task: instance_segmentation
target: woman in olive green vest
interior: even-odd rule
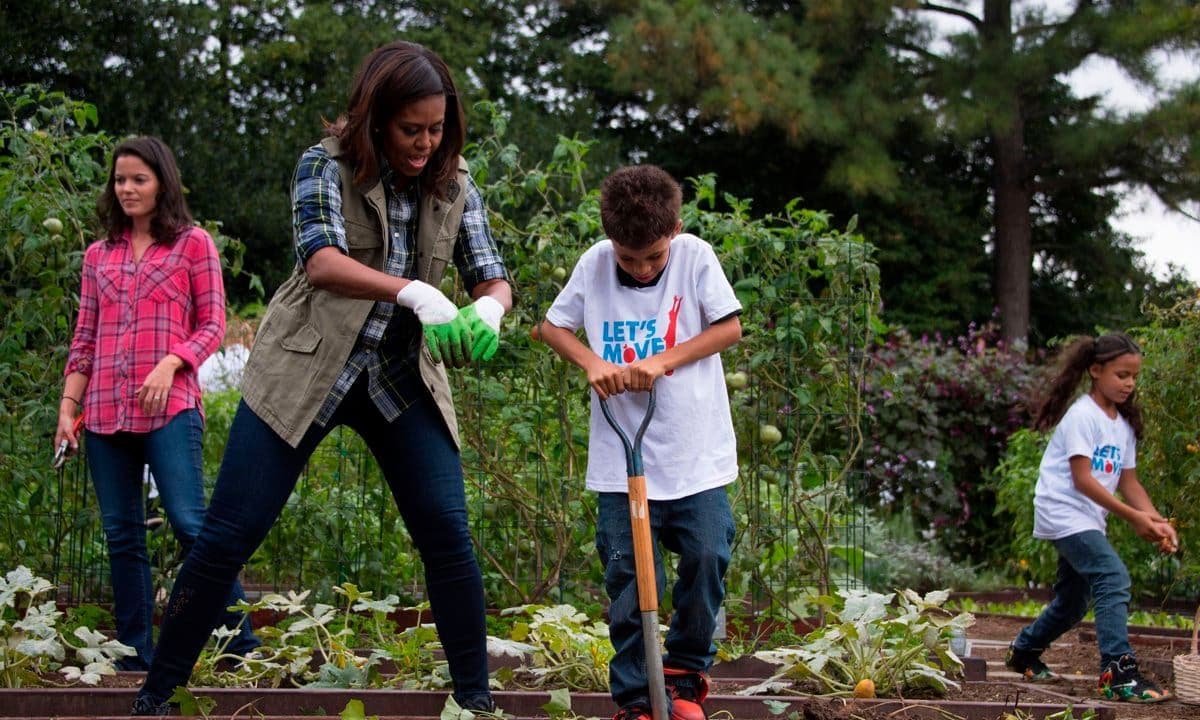
[[[497,350],[501,318],[512,305],[508,274],[490,232],[483,203],[460,154],[465,141],[465,115],[451,76],[441,57],[420,45],[396,41],[369,54],[353,82],[347,113],[327,129],[327,138],[303,153],[293,179],[292,194],[297,263],[293,274],[274,295],[254,343],[243,381],[243,399],[235,417],[206,521],[174,584],[152,667],[134,706],[134,714],[163,714],[175,686],[184,685],[242,566],[263,540],[282,509],[306,461],[321,440],[339,424],[359,432],[379,464],[424,564],[427,590],[459,704],[474,711],[495,709],[488,688],[483,585],[469,534],[455,414],[444,367],[487,361]],[[453,261],[474,301],[460,310],[437,289],[447,264]]]

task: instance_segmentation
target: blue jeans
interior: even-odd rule
[[[323,438],[337,426],[345,424],[361,436],[378,463],[424,565],[426,588],[459,703],[489,696],[483,583],[468,527],[463,475],[458,450],[442,417],[419,378],[414,376],[404,396],[416,399],[396,420],[388,424],[368,397],[365,371],[324,428],[313,424],[295,449],[281,438],[243,402],[237,410],[204,526],[179,574],[165,612],[157,654],[140,694],[159,704],[188,679],[209,635],[202,629],[216,617],[239,570],[261,544],[284,507],[308,458]]]
[[[705,673],[710,667],[716,651],[713,638],[717,614],[725,596],[724,575],[729,563],[734,532],[733,517],[724,486],[670,501],[650,501],[649,506],[651,533],[654,543],[654,563],[658,595],[661,599],[666,584],[660,545],[679,555],[673,598],[674,609],[665,641],[666,651],[664,666]],[[614,700],[620,708],[635,703],[650,704],[635,568],[628,495],[624,493],[600,493],[596,546],[605,570],[605,587],[610,600],[609,615],[610,638],[616,652],[609,666],[610,688]]]
[[[1054,597],[1033,623],[1022,630],[1014,642],[1016,649],[1039,651],[1049,647],[1052,642],[1076,625],[1085,616],[1090,599],[1094,604],[1095,625],[1102,670],[1110,662],[1133,652],[1128,639],[1127,622],[1131,583],[1127,569],[1103,533],[1096,530],[1089,530],[1053,541],[1059,554],[1057,581],[1053,587]]]
[[[154,604],[149,555],[147,549],[143,486],[144,466],[148,464],[157,484],[169,524],[185,553],[191,549],[202,524],[205,510],[202,474],[202,422],[198,410],[190,409],[177,414],[163,427],[148,433],[119,432],[105,435],[88,431],[85,436],[88,465],[100,507],[104,532],[107,540],[118,639],[137,650],[137,657],[123,658],[117,665],[124,670],[146,670],[154,658],[152,622]],[[248,618],[228,612],[219,620],[229,628],[241,626],[241,633],[230,642],[229,650],[243,655],[261,644],[252,633]],[[228,606],[244,597],[241,587],[235,582],[227,596]]]

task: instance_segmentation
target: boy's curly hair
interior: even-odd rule
[[[675,232],[682,202],[681,186],[670,174],[655,165],[634,165],[620,168],[608,176],[602,183],[600,201],[601,221],[608,238],[617,244],[632,249],[642,249]]]

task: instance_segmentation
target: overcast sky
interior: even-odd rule
[[[1121,216],[1113,219],[1114,226],[1141,241],[1139,246],[1154,265],[1159,274],[1164,274],[1167,262],[1172,262],[1186,269],[1192,280],[1200,282],[1200,223],[1166,208],[1149,190],[1141,189],[1131,194],[1121,206]],[[1107,105],[1120,109],[1140,110],[1148,106],[1152,97],[1126,77],[1112,61],[1091,59],[1069,77],[1071,84],[1082,94],[1097,94],[1103,96]],[[1170,84],[1195,79],[1200,71],[1200,59],[1178,53],[1161,58],[1159,78]],[[1200,202],[1188,210],[1194,214]]]

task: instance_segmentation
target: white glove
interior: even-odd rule
[[[501,320],[505,312],[503,305],[491,296],[485,295],[473,302],[477,316],[489,326],[495,333],[499,334]]]
[[[439,325],[453,321],[458,315],[458,309],[438,288],[418,280],[412,280],[397,293],[396,303],[413,311],[423,325]]]

